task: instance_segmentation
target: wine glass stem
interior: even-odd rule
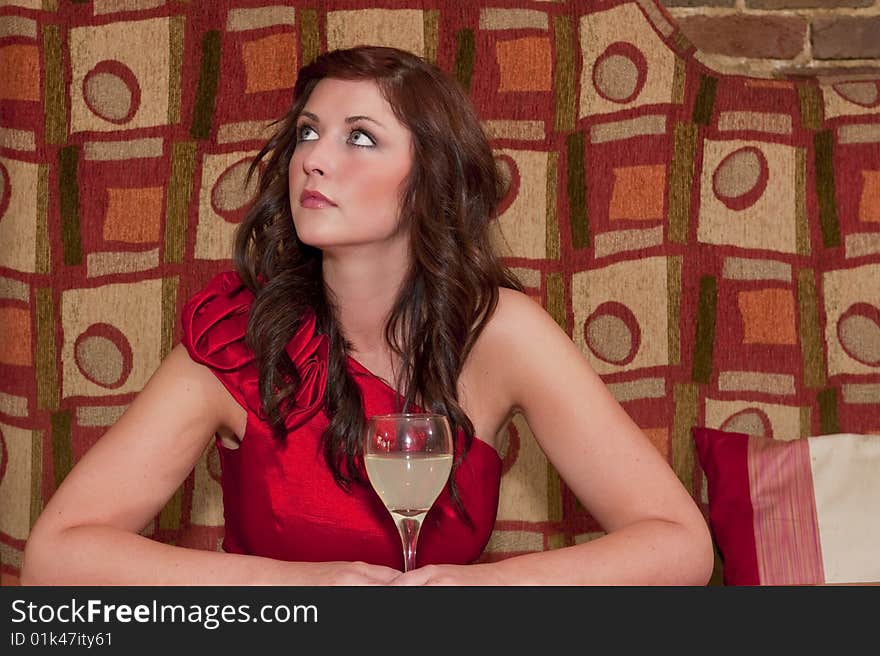
[[[416,518],[401,518],[398,523],[398,527],[402,541],[404,561],[404,571],[407,572],[416,568],[416,551],[421,522]]]

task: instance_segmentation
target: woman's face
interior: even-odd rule
[[[305,243],[321,249],[379,243],[398,237],[401,194],[412,165],[411,134],[397,119],[375,82],[368,80],[344,80],[325,78],[316,85],[297,121],[297,142],[289,167],[289,186],[291,210],[298,236]],[[327,201],[309,196],[309,192],[316,192],[326,197]]]

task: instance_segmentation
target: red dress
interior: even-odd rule
[[[255,359],[244,338],[253,295],[234,271],[219,274],[188,300],[182,312],[183,343],[193,360],[209,367],[247,413],[247,428],[238,449],[229,449],[216,440],[221,462],[225,524],[224,551],[295,561],[363,561],[403,569],[401,541],[391,517],[370,485],[353,484],[349,494],[335,484],[320,447],[320,436],[329,422],[323,408],[328,359],[328,338],[315,333],[314,315],[310,315],[285,348],[304,380],[296,398],[296,409],[286,417],[287,437],[283,441],[272,436],[261,408]],[[456,512],[446,486],[424,521],[418,542],[417,564],[442,563],[470,564],[479,557],[487,543],[495,523],[502,463],[494,448],[476,438],[457,471],[455,479],[461,499],[475,526],[471,529]],[[367,416],[397,411],[398,393],[351,357],[347,359],[348,368],[361,391]]]

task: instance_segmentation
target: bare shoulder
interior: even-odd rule
[[[497,307],[487,324],[481,337],[486,343],[486,350],[491,351],[497,349],[510,353],[511,349],[518,350],[524,348],[537,349],[548,339],[552,340],[561,338],[567,340],[568,336],[561,329],[550,314],[536,301],[524,293],[509,288],[500,288]]]
[[[512,289],[500,288],[498,302],[495,310],[478,338],[470,357],[469,370],[474,378],[481,381],[481,395],[495,397],[496,407],[507,407],[511,412],[521,408],[522,397],[536,373],[536,368],[548,370],[560,359],[580,357],[579,351],[549,313],[536,301],[524,293]]]
[[[459,396],[463,407],[473,422],[476,435],[498,447],[493,441],[517,409],[510,371],[516,365],[517,353],[523,349],[532,335],[541,333],[541,329],[534,327],[553,322],[540,305],[524,294],[512,289],[500,288],[498,301],[493,313],[478,336],[464,365],[459,381]]]
[[[190,404],[196,399],[201,406],[201,412],[217,423],[221,429],[226,428],[239,435],[243,435],[246,412],[238,403],[209,368],[193,360],[181,343],[170,352],[152,378],[149,385],[155,388],[154,393],[168,393],[170,403],[175,404],[174,397],[182,404]]]
[[[485,371],[492,371],[491,378],[512,407],[528,413],[528,406],[540,402],[538,389],[557,390],[562,386],[569,385],[573,387],[589,384],[593,393],[600,393],[598,377],[585,356],[571,338],[541,304],[522,292],[501,288],[496,310],[486,327],[479,346],[479,358]]]

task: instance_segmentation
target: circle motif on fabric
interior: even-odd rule
[[[117,328],[107,323],[94,323],[78,336],[74,344],[74,358],[77,366],[83,375],[93,383],[109,389],[114,389],[123,385],[130,375],[132,367],[132,351],[128,338]]]
[[[10,203],[11,193],[11,179],[5,166],[0,162],[0,221],[4,216],[6,211]]]
[[[605,99],[616,103],[625,104],[634,101],[641,92],[645,84],[648,68],[647,60],[641,50],[632,43],[620,41],[610,44],[595,61],[592,72],[592,78],[593,84],[598,94]]]
[[[252,160],[248,158],[244,158],[227,167],[218,177],[211,191],[211,202],[213,210],[227,222],[235,224],[240,223],[244,218],[251,204],[256,197],[258,189],[258,176],[260,172],[260,166],[255,170],[254,175],[246,187],[247,173]]]
[[[606,362],[617,365],[626,365],[634,359],[639,349],[641,340],[641,332],[638,321],[630,308],[618,302],[610,301],[599,305],[584,322],[584,338],[589,349],[596,357]]]
[[[8,450],[5,437],[1,428],[0,431],[0,484],[4,480],[8,461]]]
[[[831,85],[835,92],[849,102],[867,108],[875,108],[880,106],[880,81],[872,80],[868,81],[854,81],[838,83]]]
[[[141,102],[141,89],[135,74],[124,64],[116,60],[103,60],[95,65],[84,77],[82,92],[85,103],[94,114],[107,121],[119,125],[129,122],[137,112]]]
[[[761,408],[747,408],[732,415],[722,423],[720,430],[770,438],[773,437],[772,425],[767,415]]]
[[[766,190],[769,178],[769,165],[763,152],[754,146],[744,146],[725,156],[715,170],[712,177],[712,186],[714,194],[724,205],[733,210],[738,211],[748,208],[758,201]]]
[[[875,367],[880,365],[880,308],[864,302],[860,302],[852,305],[842,314],[837,323],[837,337],[844,350],[850,357],[863,364]]]
[[[508,155],[500,154],[495,154],[495,161],[504,192],[496,210],[497,216],[501,216],[512,204],[518,195],[521,181],[519,170],[514,159]]]
[[[503,432],[502,441],[499,447],[499,454],[502,460],[502,476],[506,474],[513,466],[517,459],[521,443],[519,432],[513,421],[509,421],[506,428]]]

